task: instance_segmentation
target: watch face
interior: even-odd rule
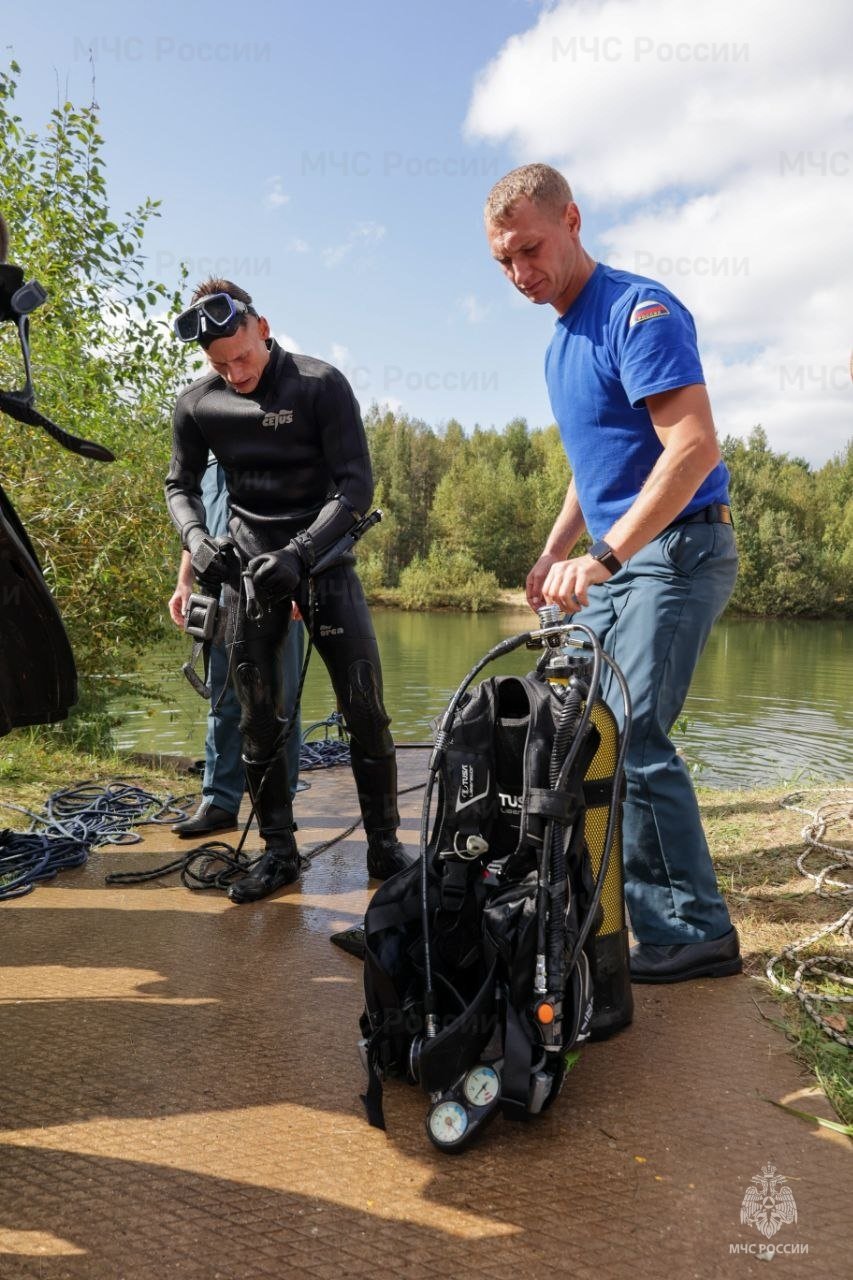
[[[590,548],[589,553],[591,557],[597,560],[612,572],[616,571],[622,567],[620,562],[611,548],[605,541],[601,540],[593,544]]]

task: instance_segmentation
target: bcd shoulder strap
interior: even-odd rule
[[[452,738],[441,768],[442,807],[438,829],[439,840],[457,852],[464,851],[468,836],[479,834],[488,840],[496,812],[497,794],[494,751],[495,694],[493,682],[488,680],[482,682],[460,706],[452,730]]]

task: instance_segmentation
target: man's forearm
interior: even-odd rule
[[[567,557],[585,529],[585,523],[575,489],[574,479],[571,479],[563,505],[547,539],[543,554],[562,559]]]
[[[654,538],[682,512],[721,458],[705,385],[696,384],[646,398],[647,406],[654,429],[664,449],[632,505],[604,536],[620,561],[624,562]]]
[[[190,553],[186,550],[182,550],[177,578],[177,586],[179,589],[183,587],[192,587],[193,581],[193,574]]]
[[[654,538],[676,518],[697,492],[719,458],[710,453],[706,441],[695,439],[680,446],[667,448],[659,458],[636,499],[627,512],[617,520],[605,537],[620,561],[624,562]]]

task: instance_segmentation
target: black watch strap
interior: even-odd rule
[[[588,553],[591,557],[599,562],[613,575],[621,569],[622,564],[615,554],[613,550],[607,542],[603,540],[599,540],[590,547]]]

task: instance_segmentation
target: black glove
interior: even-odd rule
[[[206,588],[215,588],[221,586],[230,575],[230,567],[227,555],[219,540],[214,538],[201,528],[196,527],[187,534],[186,545],[190,555],[192,568],[198,581]]]
[[[252,578],[258,597],[270,602],[275,602],[293,594],[304,573],[304,564],[292,541],[282,549],[258,555],[249,561],[247,568]]]

